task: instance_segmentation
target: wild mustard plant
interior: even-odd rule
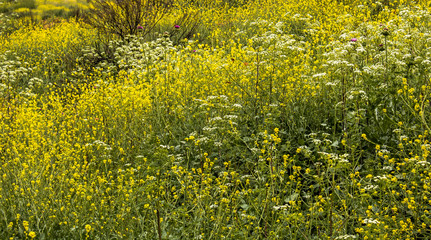
[[[153,34],[158,37],[151,42],[138,34],[121,40],[112,39],[105,45],[99,43],[94,30],[76,22],[62,22],[46,28],[37,26],[3,36],[0,50],[0,237],[17,239],[65,238],[70,239],[121,239],[126,238],[161,239],[421,239],[430,235],[430,179],[429,64],[429,5],[407,1],[376,2],[372,1],[255,1],[182,2],[180,6],[199,13],[199,30],[204,28],[207,33],[174,40],[175,34]],[[181,28],[173,16],[172,25],[173,31]]]

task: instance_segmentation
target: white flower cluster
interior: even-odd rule
[[[165,37],[161,37],[155,41],[147,42],[141,37],[131,36],[125,41],[129,44],[124,44],[117,49],[114,55],[117,63],[120,69],[134,69],[142,71],[146,71],[147,67],[152,64],[155,64],[161,60],[166,59],[171,51],[177,49],[173,45],[169,38]]]
[[[273,206],[274,210],[284,210],[291,207],[289,206],[291,205],[285,204],[287,205]]]
[[[213,101],[217,101],[218,100],[222,102],[226,102],[228,101],[228,97],[224,95],[216,96],[211,96],[213,95],[209,96],[208,96],[206,100],[209,102]]]
[[[106,151],[110,151],[112,150],[111,146],[100,140],[97,140],[93,141],[93,143],[89,143],[85,144],[85,147],[91,147],[93,146],[97,148],[97,149],[101,149]]]
[[[334,153],[318,152],[321,156],[326,157],[326,158],[334,160],[335,162],[342,163],[349,163],[348,156],[349,158],[349,154],[346,153],[341,155]]]
[[[376,176],[372,179],[376,182],[385,181],[389,181],[389,178],[385,175],[381,176]]]
[[[346,234],[348,235],[342,235],[335,238],[335,240],[350,239],[355,239],[358,237],[355,235],[350,235]]]
[[[23,62],[17,55],[8,51],[0,55],[0,96],[4,96],[13,92],[18,93],[22,95],[28,96],[32,96],[32,90],[36,87],[40,86],[43,82],[43,80],[34,77],[30,79],[31,73],[33,70],[27,62]]]
[[[363,222],[365,224],[380,224],[380,222],[378,220],[370,218],[366,219],[364,219]]]
[[[95,69],[102,69],[105,71],[116,71],[125,70],[130,72],[134,72],[140,75],[145,75],[149,71],[148,67],[159,64],[163,61],[169,58],[171,51],[176,51],[176,49],[173,45],[171,40],[166,36],[162,36],[156,40],[148,42],[142,37],[132,35],[123,40],[113,40],[108,43],[104,49],[97,49],[93,47],[86,47],[82,49],[83,54],[82,57],[78,58],[78,61],[86,65],[90,65],[96,63]]]
[[[374,190],[378,188],[378,186],[374,185],[367,185],[369,186],[365,186],[364,189],[365,190],[369,191]]]
[[[2,13],[0,13],[0,35],[1,35],[8,30],[8,29],[11,25],[11,21],[12,22],[10,17]],[[0,1],[0,7],[3,3],[4,5],[3,1]]]

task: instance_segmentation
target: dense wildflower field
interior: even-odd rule
[[[104,34],[82,21],[69,19],[28,24],[1,16],[0,24],[12,24],[14,28],[0,34],[0,239],[431,239],[431,102],[431,5],[430,1],[312,0],[187,1],[179,1],[169,14],[148,34],[139,33],[122,38]]]

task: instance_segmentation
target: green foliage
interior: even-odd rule
[[[25,8],[30,9],[34,9],[36,8],[36,4],[35,0],[22,0],[12,1],[8,1],[2,0],[4,1],[0,1],[0,13],[8,13],[12,12],[16,9]]]
[[[153,27],[138,29],[135,20],[117,32],[105,27],[97,36],[95,29],[78,22],[54,21],[35,27],[19,30],[1,38],[0,57],[0,238],[31,239],[284,239],[426,239],[430,233],[431,166],[430,161],[431,87],[429,78],[431,61],[431,15],[427,6],[410,2],[396,1],[380,4],[369,1],[269,1],[191,1],[177,2],[172,14]],[[133,10],[117,2],[102,2],[122,18],[114,24],[129,21],[121,14]]]
[[[81,54],[80,48],[82,44],[88,45],[95,41],[97,37],[94,31],[85,27],[85,25],[79,23],[71,22],[57,22],[48,23],[47,21],[45,26],[34,26],[31,32],[26,29],[17,30],[10,35],[1,38],[4,43],[0,49],[0,81],[3,96],[8,95],[12,96],[19,95],[25,95],[32,96],[37,93],[41,93],[48,90],[53,86],[61,88],[65,85],[73,82],[76,84],[85,79],[77,79],[73,76],[77,64],[76,60]]]

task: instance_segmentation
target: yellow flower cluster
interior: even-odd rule
[[[0,55],[0,211],[0,238],[25,239],[115,239],[131,238],[214,239],[420,239],[429,235],[431,192],[429,105],[430,89],[427,66],[431,65],[428,39],[431,27],[426,21],[430,11],[426,5],[400,0],[382,2],[353,0],[343,1],[323,0],[319,1],[267,0],[207,1],[179,1],[175,7],[187,6],[200,16],[198,26],[209,32],[203,42],[190,36],[174,46],[166,35],[148,43],[137,35],[123,42],[115,40],[100,43],[96,31],[79,22],[60,21],[52,26],[38,26],[17,30],[7,36],[1,36]],[[174,9],[173,16],[161,22],[161,26],[182,14]]]

